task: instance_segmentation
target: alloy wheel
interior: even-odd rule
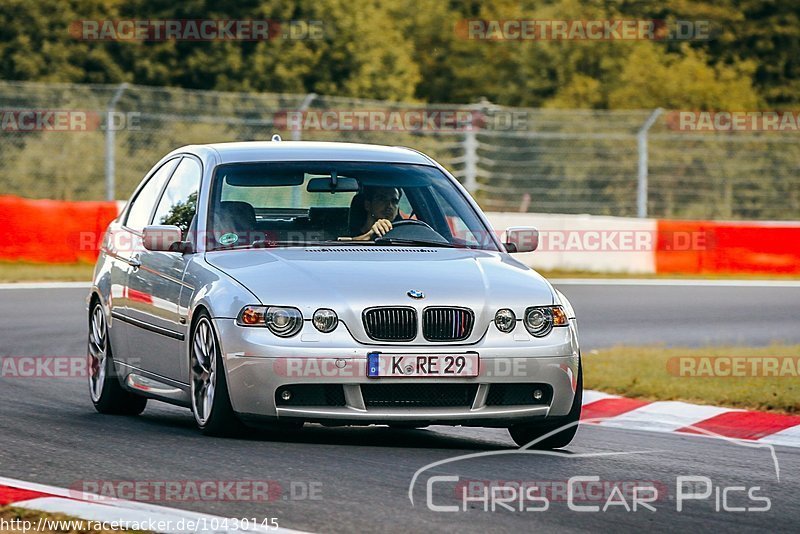
[[[215,337],[208,319],[203,316],[198,323],[193,336],[191,355],[192,405],[194,415],[199,425],[204,426],[210,418],[215,396],[217,373],[217,349]]]

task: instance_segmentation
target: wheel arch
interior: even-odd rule
[[[217,347],[220,352],[223,369],[227,377],[227,366],[225,354],[223,347],[223,342],[220,337],[214,321],[214,316],[208,304],[204,302],[199,302],[192,308],[191,317],[189,323],[189,327],[187,331],[186,344],[187,349],[185,355],[185,359],[187,366],[191,366],[191,353],[193,341],[193,336],[194,330],[200,318],[204,315],[209,319],[212,328],[212,332],[216,338]]]

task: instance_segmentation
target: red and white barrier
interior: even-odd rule
[[[601,216],[522,213],[488,213],[489,220],[497,232],[511,226],[534,226],[540,231],[540,244],[536,252],[518,255],[520,260],[536,269],[638,274],[726,274],[749,273],[795,275],[800,273],[800,222],[740,222],[678,221]],[[0,260],[69,263],[95,260],[103,233],[109,222],[116,217],[124,204],[120,202],[78,202],[28,199],[0,195]]]
[[[536,269],[639,274],[749,274],[800,275],[800,222],[741,221],[737,222],[663,220],[583,215],[564,215],[521,213],[488,213],[488,218],[497,232],[512,226],[534,226],[540,231],[540,245],[536,252],[518,255],[520,260]]]

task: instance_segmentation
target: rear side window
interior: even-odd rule
[[[179,227],[186,236],[188,230],[196,211],[198,194],[202,172],[200,164],[192,158],[185,157],[177,167],[160,201],[153,220],[153,224],[160,225],[174,225]]]
[[[172,173],[180,158],[176,158],[167,162],[154,173],[140,191],[133,201],[124,224],[131,229],[141,230],[149,223],[151,213],[161,191],[166,181]]]

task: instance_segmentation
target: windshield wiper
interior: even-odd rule
[[[268,248],[291,247],[313,247],[320,246],[343,245],[351,244],[353,242],[345,242],[334,240],[304,241],[295,240],[291,241],[271,240],[258,240],[248,245],[244,245],[236,248]]]
[[[299,240],[289,241],[260,240],[252,243],[249,247],[252,248],[264,248],[287,247],[305,247],[324,246],[342,244],[341,242],[333,240],[311,241],[297,241]]]
[[[393,245],[425,246],[448,248],[456,248],[456,246],[446,241],[424,240],[401,238],[382,237],[374,240],[374,243],[380,245],[384,244]]]

